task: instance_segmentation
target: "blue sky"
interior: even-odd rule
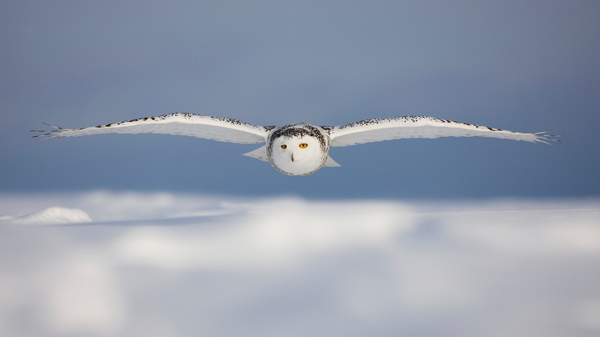
[[[159,190],[230,195],[296,195],[313,198],[375,198],[434,199],[514,197],[584,197],[600,195],[600,43],[600,1],[264,1],[258,2],[56,1],[3,2],[0,21],[0,192],[108,190]],[[554,129],[565,136],[562,143],[551,145],[478,138],[395,141],[332,149],[331,155],[342,168],[325,168],[308,177],[288,177],[277,172],[267,164],[241,155],[258,147],[163,135],[110,135],[41,141],[30,137],[28,130],[42,127],[41,122],[76,128],[172,112],[187,112],[235,118],[254,124],[271,125],[302,121],[322,125],[339,125],[370,118],[409,115],[426,115],[517,131],[534,132]]]

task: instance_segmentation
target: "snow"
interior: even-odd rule
[[[35,224],[39,225],[44,224],[57,224],[78,223],[93,222],[89,216],[85,211],[78,209],[73,209],[61,207],[51,207],[44,210],[21,216],[4,216],[0,218],[2,220],[17,224]]]
[[[499,200],[460,202],[343,201],[313,201],[290,197],[262,199],[185,194],[94,191],[70,194],[0,194],[0,336],[363,336],[368,335],[455,336],[593,336],[600,331],[600,200]]]

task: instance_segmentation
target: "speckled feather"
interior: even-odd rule
[[[323,128],[304,123],[296,123],[294,124],[290,124],[274,128],[270,133],[268,139],[267,138],[268,147],[270,147],[273,140],[279,137],[302,137],[304,136],[317,138],[320,144],[322,151],[326,151],[330,139],[325,139],[327,135]]]
[[[135,119],[127,121],[77,129],[68,129],[57,127],[52,131],[32,130],[43,133],[37,136],[45,136],[52,138],[72,137],[110,133],[124,133],[129,134],[150,133],[191,136],[219,141],[246,144],[264,143],[268,135],[268,131],[274,128],[254,125],[228,118],[207,116],[187,113],[174,113],[165,115]]]
[[[277,127],[271,131],[267,140],[266,151],[267,157],[272,166],[280,172],[287,175],[308,175],[315,172],[325,165],[328,158],[329,146],[329,137],[326,131],[320,127],[304,123],[296,123]],[[305,149],[285,150],[289,154],[295,152],[299,155],[303,155],[305,164],[303,168],[297,171],[299,164],[295,165],[290,162],[287,155],[275,154],[275,150],[282,151],[278,147],[274,145],[277,141],[284,139],[291,141],[294,139],[301,141],[307,141],[310,139],[316,140],[316,146],[306,146],[310,149]],[[306,165],[307,161],[310,164]]]
[[[389,140],[411,138],[467,137],[477,136],[516,140],[522,141],[547,143],[551,140],[557,141],[554,135],[549,135],[544,132],[536,133],[522,133],[466,123],[424,116],[405,116],[401,117],[365,120],[345,125],[332,127],[324,127],[328,132],[331,139],[330,147],[337,147]]]

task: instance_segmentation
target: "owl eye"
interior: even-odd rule
[[[309,144],[303,143],[298,146],[301,148],[306,148],[308,145]]]
[[[281,145],[282,150],[283,149],[286,149],[287,147],[287,145],[283,144],[285,145]]]

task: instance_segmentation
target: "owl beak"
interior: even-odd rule
[[[291,157],[291,161],[294,162],[294,157],[292,152]]]

